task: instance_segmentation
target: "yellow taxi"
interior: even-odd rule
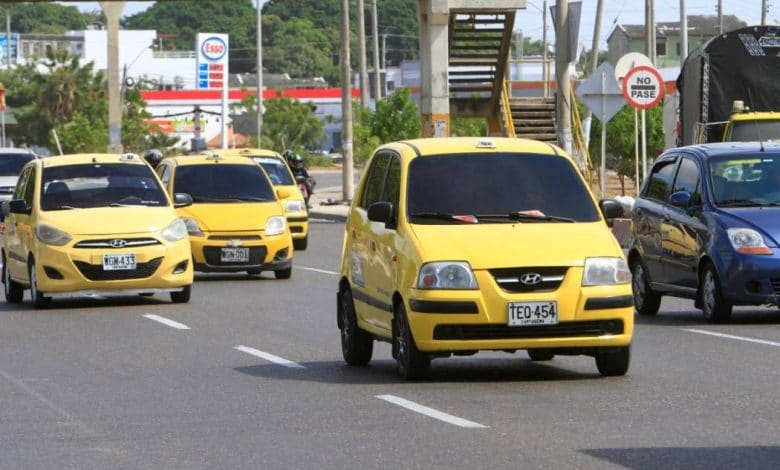
[[[193,271],[185,223],[175,214],[174,206],[184,206],[192,202],[187,196],[176,195],[173,205],[151,168],[138,155],[80,154],[33,160],[23,168],[12,199],[3,203],[5,226],[2,249],[2,276],[6,301],[14,303],[22,301],[24,289],[30,289],[32,302],[36,308],[46,307],[54,297],[78,294],[99,293],[150,294],[167,291],[173,302],[189,302]]]
[[[622,208],[615,200],[596,201],[569,156],[553,145],[524,139],[482,138],[434,138],[396,142],[381,146],[374,152],[357,190],[348,215],[341,259],[337,317],[344,360],[351,365],[366,365],[371,359],[374,339],[391,342],[399,373],[408,380],[426,375],[432,358],[472,354],[481,350],[508,351],[527,350],[531,360],[551,360],[556,355],[591,355],[602,375],[624,375],[629,367],[633,325],[633,306],[630,275],[623,253],[605,221],[622,215]]]
[[[238,156],[251,158],[263,168],[276,188],[283,188],[290,194],[286,197],[281,199],[293,239],[294,248],[301,251],[306,250],[308,242],[308,210],[305,200],[291,171],[284,158],[274,150],[242,148],[238,149],[214,150],[217,154],[229,156]]]
[[[272,270],[278,280],[291,278],[293,259],[293,249],[291,235],[280,200],[288,196],[287,190],[283,188],[274,189],[266,174],[254,160],[241,157],[232,157],[214,153],[166,158],[155,168],[169,194],[187,194],[192,198],[193,204],[177,210],[186,225],[190,240],[195,270],[203,272],[246,272],[253,275]]]

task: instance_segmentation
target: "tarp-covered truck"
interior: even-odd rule
[[[678,145],[729,140],[757,140],[780,139],[780,26],[751,26],[722,34],[713,38],[691,53],[686,60],[676,83],[680,94],[678,138]]]

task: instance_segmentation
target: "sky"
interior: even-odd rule
[[[644,24],[644,0],[604,0],[604,8],[600,38],[600,49],[607,50],[606,40],[616,24]],[[518,11],[516,18],[515,30],[521,30],[525,36],[537,41],[542,38],[542,14],[543,0],[527,0],[527,9]],[[749,24],[760,24],[762,0],[723,0],[723,15],[736,15]],[[596,10],[597,0],[582,0],[583,4],[579,40],[587,49],[591,49]],[[656,22],[679,21],[680,0],[655,0]],[[686,0],[687,15],[717,15],[717,0]],[[132,15],[149,7],[155,2],[149,1],[127,1],[124,15]],[[770,1],[767,21],[771,24],[780,24],[780,1]],[[84,11],[99,9],[99,2],[74,2],[70,5],[75,5]],[[554,33],[548,13],[548,41],[554,42]],[[380,32],[382,24],[387,24],[387,20],[380,19]],[[554,0],[548,0],[548,8],[554,4]]]

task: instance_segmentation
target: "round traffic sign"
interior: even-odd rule
[[[622,56],[617,62],[614,67],[615,77],[619,85],[622,85],[622,81],[630,70],[640,65],[653,66],[652,60],[643,54],[636,52],[631,52]]]
[[[650,66],[637,66],[629,71],[624,78],[622,85],[622,91],[624,96],[630,105],[638,109],[649,109],[659,104],[664,94],[663,81],[662,77],[656,69]]]

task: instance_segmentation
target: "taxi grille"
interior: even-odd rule
[[[261,236],[257,235],[211,235],[207,238],[210,240],[224,241],[237,240],[261,240]]]
[[[262,246],[260,247],[249,247],[249,258],[248,262],[223,262],[221,259],[221,249],[224,247],[203,247],[203,254],[207,264],[213,266],[226,266],[249,265],[259,265],[264,263],[267,251],[266,247]]]
[[[74,245],[75,248],[100,249],[115,249],[135,247],[149,246],[161,244],[159,240],[152,238],[113,238],[111,239],[102,239],[84,240],[79,242]]]
[[[556,290],[564,280],[568,267],[518,267],[512,268],[491,269],[489,271],[500,288],[506,292],[513,293],[542,292],[550,292]],[[523,282],[524,278],[532,281],[535,277],[538,283],[529,283]]]
[[[290,232],[293,233],[303,233],[304,231],[303,227],[299,226],[290,226]]]
[[[92,281],[110,281],[148,278],[153,275],[160,265],[164,257],[159,257],[151,260],[145,263],[137,263],[136,269],[128,270],[114,270],[104,271],[102,265],[96,265],[79,261],[74,261],[74,263],[84,277]]]
[[[624,329],[622,320],[603,320],[597,321],[564,322],[556,325],[547,325],[520,327],[503,325],[437,325],[434,329],[434,340],[482,340],[505,339],[525,339],[567,337],[598,336],[609,334],[622,334]]]

